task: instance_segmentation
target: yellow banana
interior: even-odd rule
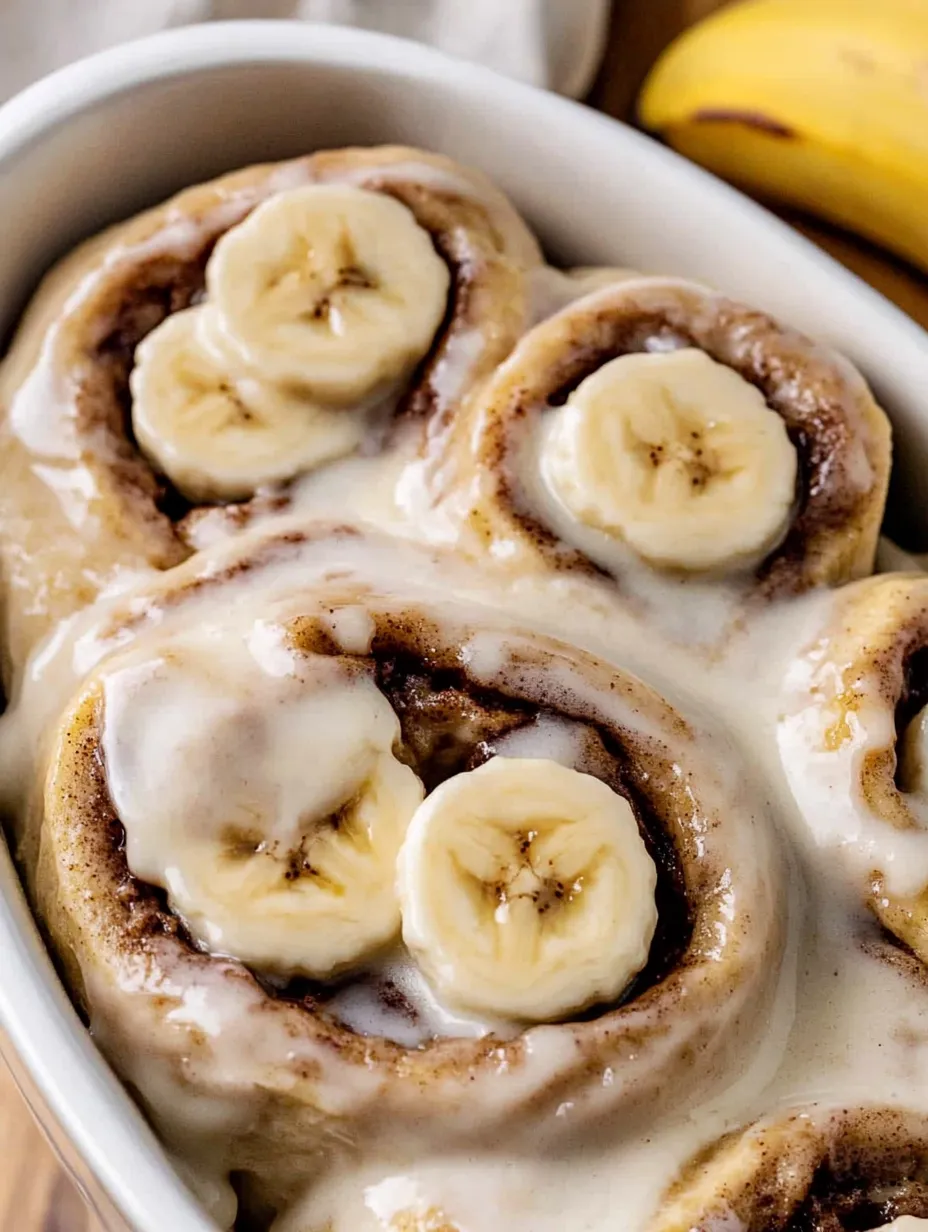
[[[724,9],[687,32],[666,51],[647,80],[639,103],[641,121],[687,156],[760,196],[793,204],[873,239],[928,270],[928,0],[750,0]]]

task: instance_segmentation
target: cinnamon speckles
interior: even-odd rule
[[[378,984],[377,991],[379,999],[386,1008],[394,1013],[399,1014],[409,1022],[415,1024],[419,1017],[417,1010],[402,991],[392,979],[387,979]]]
[[[137,346],[169,317],[205,302],[205,268],[217,242],[271,196],[287,188],[315,183],[354,185],[397,198],[412,213],[451,275],[446,314],[421,363],[400,388],[385,391],[382,406],[353,408],[363,420],[363,442],[357,451],[367,462],[385,454],[385,468],[397,458],[430,450],[453,426],[468,395],[505,358],[526,325],[529,275],[544,263],[535,238],[505,197],[475,174],[431,153],[385,147],[322,152],[281,164],[250,168],[189,190],[98,238],[56,271],[38,294],[48,313],[33,331],[34,315],[13,350],[22,356],[38,343],[49,364],[38,374],[55,392],[54,424],[66,425],[75,464],[63,468],[78,516],[63,512],[42,467],[30,470],[30,458],[46,455],[35,443],[45,431],[48,398],[25,399],[22,469],[33,476],[21,499],[34,503],[21,515],[36,523],[34,505],[48,513],[47,524],[33,536],[38,548],[24,573],[36,573],[22,602],[30,627],[42,625],[48,594],[65,615],[93,601],[117,571],[169,570],[208,543],[235,536],[262,520],[300,512],[301,490],[296,480],[262,487],[247,500],[227,503],[186,499],[163,475],[133,435],[131,380]],[[70,571],[45,563],[43,540],[59,543],[87,565]],[[339,275],[343,285],[367,286],[370,274],[347,254]]]
[[[658,926],[646,966],[619,1004],[595,1006],[574,1022],[548,1028],[544,1053],[529,1031],[508,1039],[427,1038],[414,1047],[350,1030],[337,1018],[327,986],[261,977],[194,944],[159,892],[131,877],[126,865],[122,831],[108,796],[100,749],[101,691],[93,684],[69,716],[49,784],[44,860],[54,873],[48,907],[58,945],[102,965],[120,980],[143,959],[146,971],[170,971],[171,987],[183,991],[188,981],[203,982],[207,1006],[248,1005],[246,1017],[230,1009],[238,1023],[260,1014],[264,1032],[283,1033],[292,1043],[261,1063],[261,1098],[281,1110],[299,1081],[307,1115],[316,1115],[317,1084],[339,1083],[352,1127],[376,1115],[450,1140],[503,1124],[546,1126],[565,1100],[574,1104],[568,1127],[605,1109],[634,1108],[676,1095],[690,1077],[718,1065],[732,1022],[747,1024],[764,1007],[764,989],[779,963],[780,925],[771,896],[778,874],[752,843],[750,863],[735,862],[726,825],[753,824],[715,796],[715,778],[707,775],[704,799],[697,767],[681,778],[674,765],[692,757],[691,734],[670,708],[636,680],[559,643],[482,622],[455,621],[444,608],[408,605],[339,580],[317,590],[307,587],[305,607],[292,603],[282,629],[292,651],[336,655],[374,678],[400,718],[402,758],[431,786],[503,752],[505,740],[543,720],[571,728],[577,769],[601,779],[628,800],[658,871]],[[203,589],[221,591],[300,548],[305,535],[288,532],[243,551],[223,570],[166,590],[160,601],[164,610],[194,606]],[[369,654],[347,655],[332,633],[331,612],[348,590],[367,615]],[[386,1013],[412,1024],[416,1010],[399,986],[384,979],[374,991]],[[241,826],[228,840],[253,856],[255,836]],[[155,1039],[169,1038],[177,1003],[164,1011]],[[744,891],[733,910],[724,887],[732,875]],[[571,891],[567,882],[546,887],[552,902]],[[214,1045],[208,1036],[195,1045],[205,1064]],[[588,1112],[578,1091],[596,1091]],[[302,866],[293,875],[313,875]]]
[[[928,1121],[921,1115],[881,1106],[829,1108],[796,1109],[728,1135],[692,1158],[666,1195],[666,1203],[654,1225],[654,1232],[706,1232],[732,1221],[752,1232],[839,1232],[879,1228],[905,1214],[923,1218],[928,1214]]]

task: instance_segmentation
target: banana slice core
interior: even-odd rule
[[[419,807],[409,827],[397,867],[404,940],[441,998],[463,1009],[523,1021],[552,1021],[601,1002],[614,1001],[646,963],[657,920],[655,901],[656,871],[628,802],[597,779],[546,759],[496,757],[476,770],[459,774],[439,786]]]
[[[168,901],[195,939],[211,949],[272,973],[327,978],[368,955],[399,933],[400,918],[395,893],[395,862],[408,823],[424,794],[419,778],[393,754],[400,735],[396,714],[370,677],[348,661],[326,656],[293,655],[290,671],[270,675],[247,653],[231,658],[201,648],[187,654],[178,650],[121,669],[105,678],[103,748],[111,797],[126,834],[126,857],[132,874],[167,891]]]
[[[260,381],[231,366],[214,344],[218,325],[211,306],[203,305],[171,315],[139,344],[130,380],[133,428],[138,444],[157,470],[166,475],[180,492],[194,503],[246,499],[262,486],[277,483],[354,451],[362,442],[367,424],[366,418],[319,405],[297,390]]]
[[[310,185],[272,196],[219,240],[207,268],[207,288],[228,336],[246,367],[269,380],[301,388],[325,404],[350,405],[382,394],[406,378],[429,349],[446,310],[450,278],[446,264],[437,253],[429,235],[406,206],[386,194],[340,185]]]
[[[695,348],[670,352],[631,354],[609,361],[577,387],[564,406],[551,413],[542,446],[540,470],[549,488],[575,519],[628,544],[634,552],[658,567],[697,571],[730,570],[760,559],[779,543],[788,528],[796,496],[797,456],[782,419],[767,406],[761,392],[730,369]]]

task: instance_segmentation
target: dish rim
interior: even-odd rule
[[[738,192],[641,133],[577,103],[498,75],[493,71],[407,40],[355,29],[275,20],[209,23],[170,30],[99,52],[58,70],[22,91],[0,107],[0,171],[54,130],[109,99],[152,82],[195,75],[206,70],[258,64],[333,66],[359,73],[387,73],[411,90],[425,81],[435,88],[481,95],[487,107],[503,101],[524,111],[524,123],[544,129],[548,114],[590,131],[599,130],[621,150],[634,148],[637,158],[670,168],[685,194],[688,184],[715,195],[721,212],[748,211],[794,250],[796,261],[827,276],[836,294],[850,294],[865,308],[881,317],[887,331],[928,355],[928,335],[904,312],[787,225]],[[0,855],[0,1024],[27,1079],[104,1194],[134,1232],[157,1232],[166,1225],[178,1232],[205,1232],[214,1225],[196,1206],[158,1148],[155,1140],[99,1057],[62,988],[27,907],[5,844]]]

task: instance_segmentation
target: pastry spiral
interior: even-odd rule
[[[101,645],[124,644],[89,678],[58,727],[36,822],[41,831],[36,894],[57,955],[110,1060],[137,1092],[169,1144],[184,1141],[176,1107],[215,1109],[223,1132],[223,1168],[248,1172],[277,1197],[312,1171],[319,1154],[347,1141],[467,1142],[503,1125],[511,1142],[533,1142],[621,1115],[623,1124],[717,1076],[730,1062],[733,1038],[750,1039],[777,978],[786,924],[779,857],[731,774],[712,768],[693,729],[650,689],[616,668],[544,636],[520,631],[485,608],[452,604],[410,582],[401,599],[378,587],[351,554],[371,555],[366,536],[343,530],[314,541],[292,531],[229,551],[205,569],[190,561],[103,632]],[[340,757],[332,743],[344,681],[360,682],[395,725],[378,752],[426,796],[406,835],[405,860],[422,809],[501,767],[509,773],[531,758],[531,776],[572,777],[625,810],[656,871],[654,930],[639,967],[609,1004],[587,995],[582,1013],[544,1011],[539,1026],[514,1016],[484,1017],[481,1029],[440,1028],[385,981],[378,957],[399,929],[389,910],[363,944],[333,957],[268,951],[266,935],[241,937],[251,873],[242,880],[234,920],[183,896],[196,882],[198,866],[187,848],[166,851],[160,890],[130,867],[151,867],[150,837],[172,833],[171,809],[196,836],[215,806],[170,795],[186,771],[157,733],[167,731],[198,757],[199,777],[261,789],[250,752],[291,742],[290,729],[321,679],[330,720],[305,750],[306,765],[319,749],[312,782]],[[573,839],[551,859],[567,880],[537,873],[543,818],[518,837],[518,873],[466,873],[483,879],[467,936],[470,948],[526,894],[538,930],[581,909],[603,857],[586,866]],[[280,885],[336,874],[307,847],[299,827],[286,852],[239,812],[232,788],[221,793],[222,878],[235,862],[277,855]],[[402,1033],[392,1038],[346,1024],[344,995],[359,983],[401,1018]],[[327,824],[349,843],[366,786],[333,794]],[[137,797],[153,766],[164,768],[146,801],[170,798],[165,815],[137,821]],[[198,712],[187,704],[229,676],[241,693]],[[244,617],[215,619],[216,600],[231,614],[248,594]],[[374,558],[390,569],[389,546],[376,540]],[[387,868],[397,840],[386,835]],[[534,879],[514,887],[530,864]],[[367,857],[381,840],[369,832]]]
[[[928,1119],[921,1114],[887,1106],[869,1106],[834,1109],[812,1105],[756,1122],[745,1130],[727,1136],[692,1160],[667,1194],[664,1206],[649,1232],[708,1232],[731,1225],[747,1232],[842,1232],[846,1229],[879,1229],[905,1216],[928,1220]]]
[[[7,655],[18,665],[41,634],[106,588],[147,569],[165,570],[188,556],[200,537],[228,534],[258,515],[287,509],[290,481],[353,451],[417,450],[447,427],[467,393],[508,353],[528,319],[526,275],[541,262],[536,241],[504,197],[480,176],[438,156],[398,147],[323,152],[287,163],[251,168],[192,189],[89,242],[48,277],[4,365],[0,391],[8,418],[3,430],[0,535],[7,593]],[[186,414],[181,457],[165,415]],[[183,385],[193,409],[171,405]],[[352,329],[368,340],[346,352]],[[223,456],[223,440],[234,446],[235,466]]]
[[[928,807],[928,750],[925,746],[925,704],[928,699],[928,577],[902,574],[869,578],[837,596],[824,630],[795,661],[787,674],[784,712],[778,738],[784,768],[804,820],[821,848],[840,848],[855,885],[880,923],[922,959],[928,962],[928,851],[924,831]]]
[[[859,375],[842,359],[761,313],[690,283],[642,277],[589,295],[533,328],[495,373],[452,442],[454,489],[449,496],[477,546],[505,565],[539,565],[609,576],[626,595],[647,594],[654,609],[667,602],[681,579],[732,585],[738,594],[791,595],[819,585],[834,586],[871,572],[888,481],[890,450],[888,422]],[[666,595],[642,582],[643,575],[669,583]]]

